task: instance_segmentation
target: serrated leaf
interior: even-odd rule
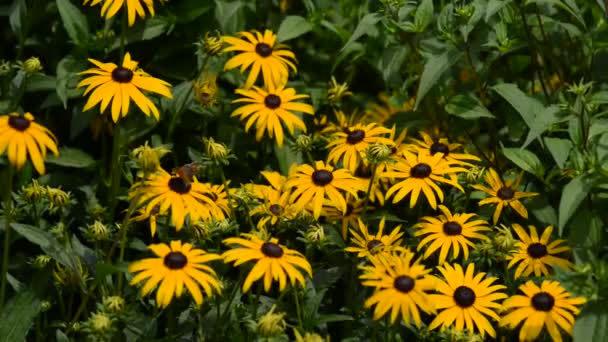
[[[435,84],[445,72],[449,70],[461,57],[463,53],[457,50],[448,48],[449,49],[438,55],[433,55],[425,62],[417,92],[415,108],[416,109],[426,94]]]
[[[486,109],[474,93],[467,93],[465,94],[460,94],[452,97],[445,106],[445,110],[450,114],[469,120],[476,120],[480,118],[490,118],[495,119],[495,116]]]
[[[532,127],[536,114],[542,112],[545,108],[541,102],[527,95],[518,88],[517,85],[509,83],[502,83],[496,85],[491,88],[507,101],[520,115],[527,125],[528,127]]]
[[[573,146],[571,141],[567,139],[563,139],[557,138],[546,137],[543,141],[551,154],[557,165],[561,170],[564,166],[569,156],[571,150]]]
[[[312,30],[311,24],[304,18],[300,16],[295,15],[293,16],[288,16],[282,21],[277,33],[277,38],[279,42],[286,41],[300,36]]]
[[[544,173],[544,168],[539,158],[532,152],[524,149],[516,148],[503,148],[502,151],[505,157],[511,161],[519,167],[525,171],[537,176],[541,178]]]
[[[559,206],[559,234],[561,237],[564,227],[574,213],[576,212],[581,203],[589,193],[594,184],[589,176],[585,175],[581,175],[571,180],[563,189]]]
[[[50,155],[46,160],[47,163],[66,167],[81,168],[86,168],[91,166],[96,163],[95,159],[85,152],[81,150],[73,148],[61,148],[59,157],[57,157]]]
[[[87,42],[89,35],[89,30],[86,16],[81,12],[79,8],[74,5],[68,0],[56,0],[58,10],[62,20],[63,25],[72,41],[78,45],[83,45]]]
[[[369,34],[373,32],[377,32],[375,26],[382,18],[381,14],[375,13],[367,13],[361,20],[358,24],[355,30],[345,45],[341,48],[341,53],[349,48],[351,44],[364,35]]]
[[[0,341],[4,342],[21,341],[25,341],[27,334],[33,323],[34,318],[37,316],[41,309],[41,302],[37,295],[30,289],[26,289],[17,293],[4,307],[0,315]]]

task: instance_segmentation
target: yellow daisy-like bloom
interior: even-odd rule
[[[227,264],[235,260],[234,266],[238,266],[246,262],[253,260],[257,260],[255,264],[244,281],[243,288],[243,293],[247,292],[255,281],[263,277],[265,291],[269,292],[273,281],[278,281],[280,290],[284,290],[288,277],[293,287],[297,282],[305,287],[305,281],[302,270],[312,277],[312,269],[309,263],[301,253],[278,244],[278,239],[272,238],[267,242],[264,241],[252,234],[242,234],[248,239],[238,238],[229,238],[222,241],[227,245],[235,245],[239,246],[223,253],[222,256]]]
[[[135,21],[136,15],[143,19],[147,16],[143,4],[146,8],[152,17],[155,15],[154,4],[154,0],[84,0],[84,6],[90,1],[90,6],[96,5],[103,1],[101,12],[101,16],[108,20],[114,16],[123,7],[127,8],[128,19],[129,27],[133,25]]]
[[[284,186],[292,191],[289,201],[302,208],[306,207],[310,203],[312,203],[313,215],[317,220],[321,214],[323,203],[326,198],[333,203],[333,205],[344,213],[346,212],[347,208],[346,200],[339,190],[343,190],[357,198],[357,191],[364,191],[364,184],[352,175],[348,169],[337,169],[337,170],[321,161],[315,161],[315,168],[306,164],[296,167]]]
[[[365,122],[372,122],[383,123],[387,121],[392,118],[396,114],[402,112],[411,112],[414,107],[416,98],[412,97],[407,101],[400,106],[395,105],[387,94],[382,93],[378,97],[381,104],[374,103],[370,104],[370,108],[365,112],[364,119]]]
[[[355,199],[350,195],[346,195],[347,206],[346,213],[338,209],[330,202],[324,206],[322,215],[326,217],[330,221],[341,221],[342,231],[342,237],[346,239],[349,228],[357,228],[364,208],[364,199]],[[367,209],[370,209],[369,205]]]
[[[131,99],[146,116],[152,114],[158,121],[159,112],[156,106],[143,94],[141,90],[153,92],[171,99],[172,95],[170,89],[171,85],[163,80],[155,78],[138,68],[138,62],[131,60],[130,54],[126,53],[121,67],[113,63],[102,63],[93,59],[87,59],[97,67],[78,73],[82,75],[89,74],[93,75],[82,80],[77,87],[87,87],[83,95],[91,94],[82,111],[87,111],[100,103],[100,113],[104,113],[111,101],[111,112],[113,121],[117,122],[119,118],[128,115]]]
[[[218,185],[207,183],[201,184],[206,187],[206,191],[203,194],[209,198],[214,202],[215,206],[211,206],[208,211],[215,211],[216,207],[221,209],[222,214],[215,217],[216,220],[222,220],[227,217],[231,216],[231,211],[228,199],[227,198],[227,193],[223,185]]]
[[[221,290],[215,271],[204,263],[211,261],[221,259],[220,255],[205,252],[204,250],[194,248],[191,244],[178,241],[171,241],[170,246],[164,243],[147,246],[157,257],[144,259],[131,263],[128,268],[129,273],[137,273],[130,282],[131,286],[144,281],[145,283],[141,290],[142,296],[148,295],[157,284],[156,301],[158,306],[163,308],[170,304],[174,296],[178,298],[183,294],[184,285],[194,299],[197,305],[202,305],[203,297],[200,288],[201,286],[208,297],[212,296],[214,291],[220,294]]]
[[[445,261],[451,246],[453,251],[453,258],[458,258],[461,247],[466,261],[469,255],[469,248],[475,248],[475,244],[470,241],[472,238],[484,240],[489,240],[489,238],[479,233],[481,231],[491,231],[485,220],[476,220],[467,222],[477,214],[472,213],[458,214],[452,214],[447,207],[439,204],[439,208],[443,214],[436,217],[427,216],[422,218],[423,222],[417,224],[412,227],[417,229],[414,235],[417,236],[428,235],[419,242],[417,250],[419,251],[425,247],[428,243],[433,242],[425,249],[424,256],[425,260],[441,247],[438,264],[442,265]]]
[[[381,136],[390,133],[391,130],[373,123],[365,125],[359,124],[347,128],[342,131],[333,134],[330,143],[326,146],[331,149],[328,155],[328,162],[333,163],[337,165],[338,161],[342,160],[343,167],[348,168],[353,174],[364,159],[365,155],[364,150],[368,148],[371,144],[380,143],[378,144],[392,145],[392,140]]]
[[[289,202],[290,193],[282,190],[287,179],[278,172],[262,171],[261,173],[268,181],[271,185],[269,186],[265,185],[251,184],[246,187],[259,199],[264,202],[250,211],[250,216],[261,215],[262,217],[257,224],[258,229],[263,230],[269,222],[273,226],[282,221],[287,221],[295,218],[301,209]]]
[[[420,264],[418,260],[412,262],[415,253],[407,251],[394,255],[384,254],[370,257],[371,266],[360,266],[364,273],[360,276],[363,285],[376,288],[374,294],[364,302],[364,306],[368,308],[375,305],[373,320],[381,319],[390,309],[391,313],[390,319],[393,324],[399,314],[408,325],[412,322],[419,328],[421,324],[420,310],[431,314],[434,310],[433,304],[427,292],[435,288],[436,278],[427,276],[430,271]]]
[[[522,276],[528,276],[534,272],[535,277],[550,275],[553,265],[570,271],[575,265],[569,261],[554,255],[570,250],[568,246],[560,246],[566,240],[555,240],[549,244],[550,238],[553,230],[553,226],[546,227],[540,239],[535,226],[529,225],[530,235],[526,233],[522,226],[513,223],[513,228],[521,241],[515,243],[516,250],[514,250],[512,255],[507,256],[507,260],[509,260],[508,269],[519,263],[514,276],[516,279]]]
[[[384,216],[380,222],[377,233],[374,235],[369,233],[369,230],[367,226],[362,220],[358,219],[359,232],[352,229],[350,231],[353,236],[351,240],[356,246],[346,247],[344,251],[356,253],[358,258],[368,258],[374,255],[385,254],[389,254],[395,251],[399,251],[404,249],[401,245],[403,232],[401,232],[401,225],[396,226],[388,235],[384,235],[385,219]]]
[[[416,155],[407,151],[403,151],[404,158],[402,162],[392,165],[392,171],[382,172],[380,177],[398,178],[403,180],[393,185],[387,192],[385,196],[387,198],[394,194],[393,203],[399,202],[407,195],[411,193],[410,202],[410,209],[415,206],[421,191],[424,195],[432,208],[436,210],[437,204],[436,194],[440,202],[443,202],[444,196],[442,191],[435,182],[450,184],[460,190],[464,191],[454,178],[449,179],[444,177],[453,175],[457,172],[462,172],[466,171],[464,168],[451,165],[442,159],[444,154],[440,153],[431,156],[431,155],[422,154]]]
[[[0,116],[0,156],[7,150],[8,159],[11,165],[17,169],[21,169],[26,162],[28,153],[34,167],[39,174],[45,174],[45,168],[44,162],[47,149],[51,151],[54,155],[58,156],[57,140],[51,131],[34,121],[34,116],[29,112],[22,115],[16,113]]]
[[[527,219],[528,213],[526,209],[519,199],[536,196],[539,194],[537,193],[517,191],[523,177],[523,173],[515,180],[510,179],[504,182],[495,170],[489,169],[485,174],[484,178],[486,183],[491,187],[489,188],[482,185],[473,185],[473,188],[484,192],[492,196],[479,202],[480,207],[481,206],[492,203],[497,203],[493,218],[494,225],[498,222],[499,218],[504,207],[507,206],[512,208],[521,216]]]
[[[245,96],[245,98],[234,100],[233,103],[248,103],[236,109],[230,116],[238,116],[241,121],[247,120],[245,127],[245,131],[249,131],[255,122],[256,132],[256,140],[260,141],[266,131],[270,138],[276,137],[276,140],[279,147],[283,146],[284,134],[282,124],[286,126],[292,136],[296,128],[306,133],[306,126],[302,120],[293,111],[314,115],[314,110],[311,105],[303,103],[295,102],[295,100],[307,98],[309,95],[297,94],[293,88],[285,88],[285,83],[276,87],[273,83],[267,84],[268,91],[254,86],[253,90],[237,89],[235,93]]]
[[[211,197],[209,193],[210,188],[207,184],[200,183],[195,179],[191,182],[178,176],[173,176],[160,168],[156,173],[152,174],[146,179],[133,185],[129,195],[129,199],[136,201],[136,206],[142,210],[142,215],[150,216],[159,213],[164,214],[171,210],[171,221],[178,231],[183,227],[187,216],[192,223],[200,220],[207,221],[214,219],[220,220],[225,218],[224,213],[221,209]]]
[[[434,141],[430,135],[421,131],[420,134],[423,140],[411,139],[414,144],[409,146],[413,151],[418,152],[418,151],[434,155],[437,153],[443,153],[443,159],[452,164],[457,164],[470,166],[471,164],[464,160],[479,161],[481,160],[473,155],[465,153],[454,153],[463,145],[456,143],[450,143],[447,138],[441,138],[437,141]]]
[[[431,295],[435,308],[441,311],[429,325],[431,330],[441,326],[441,331],[454,324],[455,328],[461,331],[466,327],[470,332],[474,332],[475,326],[483,338],[487,332],[491,337],[496,337],[496,333],[491,324],[485,316],[489,316],[498,322],[500,318],[494,311],[502,306],[494,301],[507,298],[505,293],[497,291],[507,288],[502,285],[491,285],[499,278],[493,277],[484,278],[486,273],[482,272],[475,274],[474,264],[469,264],[465,273],[459,263],[453,266],[447,265],[437,267],[446,281],[438,281],[436,290],[442,294]]]
[[[295,73],[297,70],[294,63],[295,59],[295,55],[287,49],[286,45],[277,43],[277,37],[271,30],[265,30],[264,34],[257,31],[247,32],[239,32],[238,37],[224,36],[222,40],[231,45],[222,51],[226,52],[234,51],[241,52],[228,60],[224,66],[224,70],[229,70],[240,67],[241,73],[251,65],[251,69],[245,84],[244,88],[250,88],[256,81],[261,70],[265,86],[286,83],[290,67]]]
[[[515,328],[523,321],[524,321],[519,334],[520,341],[535,341],[545,325],[553,341],[562,342],[562,337],[558,327],[560,327],[571,335],[575,320],[574,316],[581,311],[575,306],[585,304],[586,299],[579,297],[574,298],[556,281],[544,280],[539,288],[533,281],[529,281],[519,287],[520,291],[525,295],[515,295],[504,301],[502,309],[510,312],[503,316],[500,322],[500,326],[506,326],[511,329]]]

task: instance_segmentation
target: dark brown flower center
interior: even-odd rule
[[[186,182],[182,178],[178,177],[172,177],[169,181],[168,186],[171,190],[177,193],[182,194],[186,194],[190,191],[191,187],[191,184]]]
[[[410,171],[410,175],[415,178],[424,178],[428,177],[431,173],[432,172],[431,168],[428,164],[424,163],[420,163],[412,167]]]
[[[270,242],[265,242],[262,246],[261,250],[263,254],[269,257],[276,258],[280,258],[283,254],[283,249],[278,245],[274,243]]]
[[[460,235],[462,231],[462,227],[459,223],[451,221],[443,224],[443,232],[447,235],[452,236],[456,235]]]
[[[326,170],[317,170],[313,172],[312,176],[312,180],[315,185],[320,186],[324,186],[330,183],[333,179],[333,174],[330,172]]]
[[[533,243],[528,246],[527,251],[528,255],[533,258],[536,259],[541,258],[547,255],[548,253],[547,248],[544,244],[538,243]]]
[[[410,292],[414,287],[415,283],[414,279],[408,276],[398,276],[394,281],[394,288],[398,290],[399,292],[406,293]]]
[[[29,128],[30,124],[30,120],[22,116],[10,116],[8,120],[8,122],[9,126],[16,130],[20,131],[24,131]]]
[[[393,154],[397,153],[398,149],[397,151],[397,147],[393,146],[390,148],[390,153]]]
[[[267,57],[271,55],[273,51],[272,47],[265,43],[258,43],[255,48],[255,52],[259,55],[263,57]]]
[[[116,67],[112,72],[112,78],[115,82],[122,83],[128,83],[132,80],[134,75],[132,70],[126,68],[120,67]]]
[[[353,131],[349,131],[346,140],[348,144],[352,144],[353,145],[358,143],[362,141],[365,137],[365,131],[358,129]]]
[[[281,106],[281,99],[279,96],[272,94],[270,94],[265,97],[264,102],[265,106],[270,109],[275,109]]]
[[[367,243],[367,248],[370,252],[371,251],[378,247],[382,245],[382,243],[380,240],[374,239]]]
[[[459,286],[454,292],[454,293],[453,297],[457,305],[461,307],[462,308],[466,308],[474,304],[476,297],[474,291],[468,287],[464,286]]]
[[[503,187],[497,191],[497,197],[498,197],[503,200],[508,200],[513,198],[515,194],[514,190],[511,189],[507,187]]]
[[[280,205],[276,204],[272,204],[269,208],[269,210],[273,215],[278,216],[282,213],[282,207]]]
[[[532,297],[531,301],[532,305],[536,310],[541,311],[550,311],[554,305],[555,304],[555,300],[553,296],[548,293],[544,292],[539,292]]]
[[[179,252],[171,252],[165,256],[163,261],[165,266],[168,268],[173,270],[178,269],[182,269],[187,263],[187,258],[183,253]]]
[[[443,153],[445,158],[449,153],[449,148],[447,145],[440,143],[435,143],[430,147],[431,155],[435,155],[437,153]]]

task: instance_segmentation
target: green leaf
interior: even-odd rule
[[[594,301],[586,304],[583,309],[580,315],[576,320],[573,330],[573,340],[580,342],[608,342],[608,335],[606,332],[608,329],[608,312],[606,309],[607,304],[606,301]]]
[[[558,113],[561,111],[557,105],[553,105],[546,108],[542,111],[537,113],[529,126],[530,128],[526,139],[521,148],[526,148],[530,143],[541,136],[541,134],[548,130],[553,124],[559,121]]]
[[[547,148],[553,157],[557,165],[560,169],[564,168],[565,164],[568,159],[570,152],[573,146],[571,141],[567,139],[553,138],[549,137],[545,137],[543,140]]]
[[[597,92],[593,94],[589,101],[590,104],[600,105],[603,104],[607,104],[608,102],[608,92],[607,90],[603,90]]]
[[[530,0],[525,2],[527,6],[527,4],[536,3],[542,4],[544,3],[553,5],[566,11],[574,17],[578,21],[580,25],[584,28],[586,27],[585,21],[581,15],[582,11],[581,11],[573,0]]]
[[[433,18],[434,9],[432,0],[422,0],[416,11],[414,18],[414,24],[416,32],[423,32],[426,28],[431,22]]]
[[[382,57],[378,59],[377,69],[381,72],[384,80],[388,84],[394,83],[397,87],[402,83],[399,71],[409,51],[400,46],[394,46],[385,48]]]
[[[361,20],[358,24],[355,30],[345,45],[341,48],[341,53],[349,48],[351,44],[352,44],[358,39],[364,35],[375,35],[377,32],[375,26],[382,18],[381,14],[375,13],[367,13]]]
[[[242,30],[244,22],[242,13],[243,3],[240,1],[229,2],[227,1],[215,0],[216,8],[215,13],[215,17],[219,24],[221,31],[226,34],[231,34],[236,32]]]
[[[489,22],[490,18],[506,5],[507,5],[512,1],[510,0],[489,0],[487,3],[484,21]]]
[[[426,94],[435,84],[445,72],[449,70],[462,56],[462,52],[454,49],[449,49],[438,55],[433,55],[425,62],[418,89],[417,91],[415,109],[416,109]]]
[[[329,323],[333,322],[352,321],[355,319],[352,316],[339,314],[329,314],[325,315],[321,314],[316,320],[317,324]]]
[[[567,222],[576,211],[581,203],[588,194],[593,186],[593,183],[590,177],[586,175],[580,175],[569,182],[563,189],[559,207],[559,235],[561,236],[564,228]]]
[[[68,0],[56,0],[58,10],[62,20],[63,25],[72,41],[78,45],[83,45],[87,42],[89,35],[89,30],[86,16],[74,5]]]
[[[4,342],[21,341],[25,341],[27,334],[33,323],[34,318],[37,316],[41,309],[41,301],[31,289],[27,289],[17,293],[15,297],[10,300],[4,307],[0,315],[0,341]]]
[[[19,37],[26,38],[22,36],[26,33],[23,27],[26,20],[27,9],[25,0],[15,0],[11,6],[9,20],[12,31]]]
[[[525,171],[535,175],[540,178],[544,173],[544,168],[542,163],[538,157],[532,152],[524,149],[516,148],[503,148],[502,151],[505,157],[511,161],[519,167]]]
[[[67,102],[69,98],[74,96],[70,92],[71,90],[75,90],[71,81],[76,77],[78,72],[83,70],[83,65],[72,56],[67,54],[65,57],[61,59],[57,65],[56,71],[57,75],[55,90],[59,98],[62,102],[64,109],[67,109]],[[80,96],[82,90],[77,90],[77,92]]]
[[[145,20],[142,25],[135,26],[133,29],[129,29],[126,38],[126,44],[148,40],[151,40],[160,36],[168,31],[171,26],[167,19],[159,16],[151,18]],[[114,50],[120,48],[121,42],[120,37],[118,37],[111,46],[110,50]]]
[[[312,27],[308,21],[303,17],[294,15],[295,16],[288,16],[284,19],[279,27],[277,34],[277,38],[279,42],[286,41],[300,36],[312,30]]]
[[[452,97],[445,106],[445,110],[450,114],[454,115],[467,120],[477,120],[481,118],[490,118],[495,119],[495,116],[486,109],[474,93],[467,93],[465,94],[460,94]]]
[[[61,148],[59,158],[51,155],[47,158],[46,163],[67,167],[80,168],[86,168],[91,166],[96,163],[95,159],[85,152],[81,150],[73,148]]]
[[[585,209],[586,210],[579,210],[571,220],[568,239],[569,244],[573,249],[575,256],[578,261],[588,261],[588,255],[598,255],[599,252],[602,245],[602,238],[604,227],[602,219],[590,211]]]
[[[283,147],[279,147],[275,143],[274,147],[274,151],[279,163],[279,169],[283,175],[287,175],[291,166],[295,163],[300,164],[302,163],[302,157],[299,152],[295,152],[288,147],[289,144],[287,140]]]
[[[512,105],[514,109],[518,112],[529,127],[531,128],[537,113],[541,113],[545,108],[541,102],[523,93],[515,84],[507,83],[502,83],[496,85],[491,88]]]
[[[189,104],[192,102],[194,94],[193,95],[192,82],[190,81],[185,81],[171,88],[171,90],[173,97],[172,99],[162,98],[161,103],[164,108],[168,109],[171,116],[178,115],[188,108]]]

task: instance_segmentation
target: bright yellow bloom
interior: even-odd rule
[[[525,295],[515,295],[504,301],[502,310],[509,311],[500,321],[500,326],[506,326],[511,329],[516,328],[523,320],[524,322],[520,330],[519,337],[520,341],[535,341],[545,325],[553,341],[562,342],[562,337],[558,327],[560,327],[571,335],[575,320],[574,316],[581,312],[575,305],[582,305],[587,301],[583,298],[579,297],[574,298],[556,281],[544,280],[539,288],[533,281],[529,281],[519,287],[520,291]]]
[[[569,251],[569,247],[561,245],[567,241],[559,239],[549,243],[552,231],[553,231],[553,226],[546,227],[540,239],[535,226],[529,225],[530,235],[526,233],[522,226],[513,223],[513,228],[521,241],[515,243],[516,250],[512,251],[512,255],[507,256],[507,260],[509,260],[508,269],[520,263],[515,272],[515,278],[522,276],[528,276],[533,273],[536,277],[550,275],[553,265],[570,271],[574,266],[574,264],[565,259],[554,256],[559,253]]]
[[[278,245],[278,239],[272,238],[267,243],[253,234],[243,234],[247,239],[237,237],[225,239],[223,244],[239,246],[221,254],[227,264],[235,260],[234,266],[238,266],[252,260],[257,260],[255,264],[244,281],[243,288],[243,293],[247,292],[255,281],[263,277],[264,279],[264,288],[266,292],[270,291],[271,285],[273,281],[278,281],[280,291],[284,291],[288,277],[292,286],[296,286],[296,281],[305,287],[305,280],[301,270],[305,271],[312,278],[312,269],[310,265],[303,255],[282,245]]]
[[[254,86],[253,90],[237,89],[236,93],[246,97],[242,98],[233,101],[233,103],[243,102],[248,103],[238,108],[232,112],[231,116],[237,116],[243,121],[247,120],[245,127],[245,131],[249,131],[255,122],[256,132],[256,140],[260,141],[266,131],[270,138],[276,137],[276,140],[279,147],[283,146],[284,134],[282,124],[286,126],[292,136],[296,128],[306,133],[306,126],[300,117],[293,113],[294,111],[312,115],[315,111],[311,105],[303,103],[295,102],[295,100],[307,98],[309,95],[297,94],[293,88],[285,88],[285,84],[276,86],[271,82],[266,90]]]
[[[171,99],[172,95],[170,89],[171,85],[163,80],[155,78],[138,68],[138,62],[131,60],[130,54],[126,52],[122,66],[118,66],[113,63],[102,63],[93,59],[88,60],[98,67],[78,73],[82,75],[89,74],[93,75],[82,80],[77,87],[87,87],[83,95],[91,93],[83,111],[87,111],[100,103],[100,113],[104,113],[111,101],[111,112],[113,121],[117,122],[119,118],[128,115],[131,99],[146,116],[152,114],[158,121],[159,112],[156,106],[143,94],[141,90],[153,92]]]
[[[203,297],[199,287],[203,287],[208,298],[212,296],[214,291],[220,294],[221,290],[215,271],[204,263],[211,261],[221,259],[220,255],[205,252],[204,250],[194,248],[191,244],[178,241],[171,241],[170,246],[166,244],[154,244],[147,246],[157,257],[144,259],[131,263],[128,268],[129,273],[137,273],[130,282],[131,286],[141,282],[145,283],[141,291],[143,297],[151,292],[154,287],[158,285],[156,300],[158,306],[164,308],[171,302],[174,296],[178,298],[182,295],[184,287],[190,292],[197,305],[202,305]]]
[[[515,210],[518,214],[527,219],[528,213],[526,209],[519,200],[523,198],[537,196],[539,193],[525,192],[517,191],[523,177],[523,174],[519,176],[516,180],[511,179],[504,182],[495,170],[489,169],[485,174],[485,181],[491,188],[481,185],[473,185],[473,188],[484,192],[492,196],[479,202],[480,207],[481,206],[492,203],[498,203],[493,216],[494,225],[497,223],[501,214],[503,207],[509,206]]]
[[[472,165],[464,160],[476,161],[480,161],[480,159],[473,155],[465,153],[455,153],[461,146],[461,144],[455,143],[450,143],[447,138],[441,138],[437,141],[434,141],[429,134],[422,131],[418,133],[422,136],[423,140],[411,139],[414,144],[409,146],[410,149],[416,152],[421,152],[433,155],[437,153],[443,153],[443,159],[451,164],[457,164],[466,166],[470,166]]]
[[[358,223],[364,210],[364,200],[355,198],[351,195],[346,196],[347,208],[346,213],[335,207],[332,202],[327,201],[323,208],[322,216],[326,216],[329,221],[333,221],[337,220],[341,221],[342,230],[341,230],[343,239],[346,239],[349,228],[358,228]],[[369,210],[371,207],[367,206]]]
[[[153,16],[155,15],[154,2],[156,0],[84,0],[84,5],[91,1],[90,6],[96,5],[103,1],[101,12],[101,16],[108,20],[116,15],[116,14],[122,7],[126,7],[128,16],[128,22],[130,27],[135,23],[136,14],[142,19],[146,17],[146,10]],[[157,0],[162,2],[166,0]],[[145,5],[146,9],[142,6]]]
[[[391,99],[387,94],[381,93],[378,97],[381,104],[374,103],[370,104],[370,108],[366,110],[363,118],[364,122],[372,122],[383,123],[387,121],[397,114],[403,112],[410,112],[413,110],[416,98],[412,97],[400,106],[398,106],[391,101]]]
[[[388,235],[384,235],[385,217],[383,217],[380,221],[376,235],[370,234],[367,225],[360,219],[358,220],[359,232],[352,229],[350,231],[353,236],[351,240],[355,245],[344,249],[345,251],[350,252],[357,253],[357,257],[361,258],[366,257],[368,258],[374,255],[385,254],[390,254],[391,252],[403,250],[401,238],[403,234],[401,231],[401,225],[396,226]]]
[[[269,186],[265,185],[251,184],[246,186],[262,203],[249,212],[250,216],[261,215],[262,217],[257,224],[258,229],[264,229],[268,223],[274,226],[279,222],[291,220],[297,216],[301,209],[294,205],[289,200],[290,192],[283,190],[286,178],[277,172],[265,171],[260,172],[268,181],[271,185]]]
[[[26,162],[28,153],[33,166],[39,174],[45,174],[45,168],[44,162],[47,149],[57,156],[59,155],[56,139],[52,132],[43,126],[34,122],[34,116],[29,112],[22,115],[16,113],[0,116],[0,156],[7,150],[8,159],[11,165],[17,169],[21,169]]]
[[[335,166],[341,160],[344,168],[348,168],[353,174],[359,165],[363,162],[365,155],[364,150],[368,148],[371,144],[379,144],[392,145],[392,140],[382,136],[390,133],[390,130],[374,123],[366,124],[360,124],[354,125],[332,135],[332,140],[327,146],[330,150],[328,156],[328,162],[333,163]]]

